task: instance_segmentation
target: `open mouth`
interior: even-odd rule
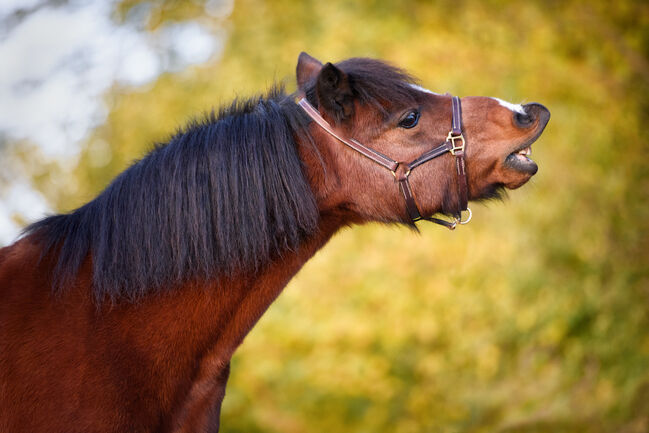
[[[533,175],[538,171],[538,165],[530,158],[531,152],[531,144],[539,137],[535,137],[508,155],[505,160],[505,165],[510,168],[526,174]]]
[[[511,169],[530,176],[534,175],[538,170],[537,164],[530,158],[531,152],[531,146],[540,136],[547,125],[550,118],[550,112],[543,105],[536,103],[531,103],[524,106],[526,111],[531,119],[537,119],[536,124],[532,124],[528,127],[534,126],[535,133],[525,142],[519,146],[504,159],[504,166]]]

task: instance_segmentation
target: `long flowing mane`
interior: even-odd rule
[[[59,258],[55,270],[55,289],[63,287],[74,277],[88,253],[92,253],[94,290],[97,298],[126,296],[132,298],[190,279],[208,279],[216,275],[230,274],[237,269],[254,269],[279,252],[293,248],[316,229],[318,213],[313,195],[304,175],[293,135],[300,118],[294,105],[280,90],[274,89],[268,95],[235,102],[230,106],[191,124],[171,138],[168,144],[158,146],[142,159],[123,172],[94,200],[68,214],[51,216],[28,227],[26,233],[36,233],[45,238],[47,250],[58,249]]]
[[[173,136],[167,144],[157,145],[150,153],[123,172],[95,199],[70,213],[50,216],[27,227],[23,234],[37,236],[44,241],[44,255],[51,251],[57,253],[53,282],[55,291],[62,289],[72,282],[84,260],[91,254],[94,296],[97,300],[124,298],[132,300],[152,292],[158,292],[192,279],[206,280],[244,270],[252,272],[282,253],[295,248],[317,229],[319,215],[315,199],[304,173],[294,136],[301,135],[313,142],[307,131],[308,120],[294,102],[293,95],[286,95],[281,88],[274,88],[266,95],[239,101],[190,125]],[[410,98],[413,79],[401,70],[378,61],[366,59],[351,59],[339,64],[353,79],[354,90],[361,101],[381,107],[380,101]],[[310,100],[314,97],[313,82],[306,89]]]

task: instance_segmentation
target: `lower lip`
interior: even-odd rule
[[[526,174],[533,175],[539,170],[537,164],[526,156],[515,153],[511,153],[505,160],[505,165],[510,168],[515,170]]]

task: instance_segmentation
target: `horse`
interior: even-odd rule
[[[539,103],[516,105],[491,97],[459,97],[431,92],[405,71],[380,60],[357,58],[326,64],[302,52],[296,67],[297,91],[290,94],[277,84],[261,95],[236,101],[189,124],[116,177],[95,199],[67,214],[51,215],[28,226],[15,243],[0,250],[0,432],[217,432],[232,355],[256,322],[300,268],[342,227],[373,222],[401,224],[416,230],[416,221],[427,220],[452,228],[469,220],[467,202],[488,199],[524,185],[539,168],[529,157],[531,144],[539,138],[551,113]]]

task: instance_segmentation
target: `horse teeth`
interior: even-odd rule
[[[531,149],[529,146],[525,148],[518,151],[517,153],[521,155],[528,156],[526,155],[531,155]]]

